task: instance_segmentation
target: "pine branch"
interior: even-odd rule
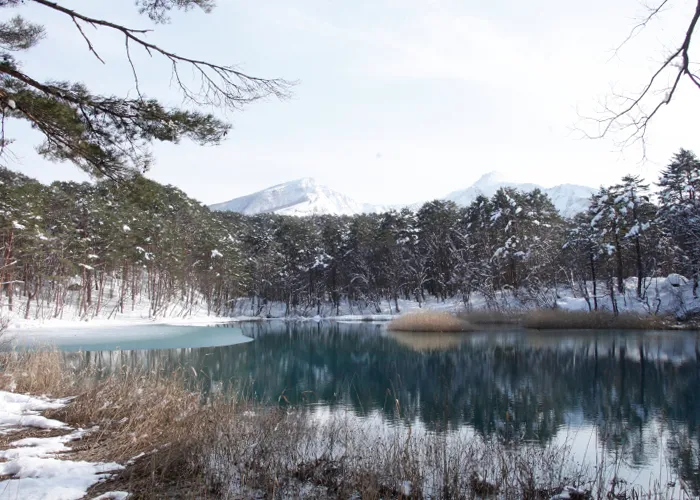
[[[125,26],[81,14],[76,11],[47,0],[31,0],[34,2],[66,15],[80,28],[79,21],[98,27],[103,27],[123,33],[127,43],[132,42],[140,46],[150,55],[158,54],[171,61],[172,76],[186,99],[198,105],[222,106],[233,109],[256,100],[270,96],[285,98],[289,96],[289,91],[294,82],[278,79],[268,79],[251,76],[241,72],[231,66],[224,66],[197,59],[184,57],[147,41],[141,36],[151,30],[129,28]],[[199,77],[202,89],[196,91],[183,81],[180,75],[180,64],[190,65]],[[99,58],[92,48],[91,52]],[[88,41],[89,47],[93,45]],[[81,29],[81,34],[86,38]]]

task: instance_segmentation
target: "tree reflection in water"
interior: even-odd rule
[[[419,421],[429,431],[455,430],[467,426],[485,437],[497,436],[505,440],[525,440],[549,444],[563,431],[593,426],[598,442],[620,454],[634,466],[647,466],[663,453],[672,467],[696,493],[700,492],[700,437],[698,430],[700,415],[700,341],[695,333],[567,332],[495,332],[454,335],[387,334],[381,325],[367,323],[349,324],[326,322],[268,322],[237,325],[255,342],[225,347],[139,351],[112,351],[65,354],[108,372],[119,366],[171,372],[180,369],[194,383],[194,371],[205,393],[235,388],[264,403],[322,406],[333,411],[341,408],[362,416],[379,412],[391,426]]]

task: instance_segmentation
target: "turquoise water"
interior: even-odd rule
[[[590,460],[601,450],[624,457],[622,474],[646,486],[653,480],[663,484],[682,478],[698,495],[700,487],[700,337],[690,332],[492,332],[465,334],[424,334],[390,333],[381,324],[322,322],[259,322],[204,327],[144,326],[89,331],[55,332],[54,341],[74,363],[98,366],[104,373],[121,366],[184,372],[207,393],[232,387],[267,405],[301,405],[316,413],[342,412],[375,423],[420,428],[428,432],[467,432],[515,443],[525,441],[546,445],[568,443],[581,460]]]
[[[105,327],[88,328],[84,327],[74,328],[64,327],[49,331],[44,330],[40,331],[24,330],[14,334],[16,338],[15,343],[19,348],[26,347],[32,348],[48,346],[55,347],[67,352],[82,351],[107,351],[126,350],[130,351],[153,350],[164,350],[178,348],[195,348],[233,345],[253,341],[250,337],[244,336],[242,330],[234,326],[219,328],[204,326],[196,326],[162,325],[149,325]]]

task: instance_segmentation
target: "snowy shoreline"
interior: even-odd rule
[[[171,313],[156,317],[149,317],[149,301],[135,302],[133,310],[105,317],[79,318],[75,311],[69,310],[60,318],[35,318],[25,319],[23,311],[18,309],[12,313],[0,311],[10,321],[4,334],[8,337],[20,336],[22,331],[65,330],[78,330],[142,326],[147,325],[196,326],[263,321],[288,321],[386,322],[406,312],[427,311],[438,311],[455,312],[468,309],[462,299],[455,297],[444,301],[432,299],[422,303],[410,300],[387,301],[377,304],[354,304],[343,302],[338,310],[330,304],[322,304],[319,315],[314,311],[294,311],[289,315],[283,303],[269,303],[258,316],[250,315],[252,304],[250,299],[240,299],[230,316],[216,316],[205,308],[191,309],[185,314],[173,312],[182,310],[175,305],[170,308]],[[651,281],[646,299],[640,301],[634,294],[636,278],[629,278],[625,281],[626,293],[616,297],[617,309],[622,313],[633,313],[641,316],[659,314],[679,318],[690,317],[700,312],[700,299],[693,296],[692,283],[676,275],[663,278],[655,278]],[[586,299],[566,288],[558,290],[555,302],[558,309],[572,311],[587,311],[592,297]],[[533,304],[521,301],[514,295],[505,293],[499,298],[496,309],[503,311],[520,311],[538,308]],[[473,310],[485,310],[493,307],[485,298],[475,294],[470,298],[469,308]],[[613,307],[609,297],[598,297],[598,305],[601,310],[611,311]]]

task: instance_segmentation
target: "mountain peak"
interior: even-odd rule
[[[306,177],[275,185],[254,193],[210,206],[212,210],[228,210],[249,215],[260,213],[267,213],[271,212],[279,214],[300,216],[318,214],[351,215],[367,212],[377,212],[383,210],[383,207],[377,207],[356,202],[344,195],[318,183],[314,178]]]
[[[499,171],[491,171],[481,176],[472,186],[490,186],[504,183],[511,182],[507,174]]]
[[[318,183],[314,178],[305,177],[275,185],[266,189],[222,203],[209,206],[214,210],[228,210],[249,215],[270,212],[280,214],[301,216],[319,214],[350,215],[362,213],[375,213],[385,211],[391,207],[362,204],[328,187]],[[589,187],[566,184],[544,189],[536,184],[514,182],[503,172],[493,171],[482,175],[472,186],[449,194],[443,199],[453,201],[459,205],[468,206],[479,196],[491,197],[500,188],[506,186],[526,192],[538,188],[547,194],[562,215],[571,216],[587,207],[591,195],[595,190]]]
[[[535,189],[539,189],[549,196],[557,210],[563,215],[569,217],[574,215],[578,212],[585,210],[588,205],[590,196],[595,190],[589,187],[569,184],[555,186],[548,188],[532,183],[521,183],[515,182],[502,172],[494,171],[482,175],[471,187],[450,193],[444,198],[463,206],[468,206],[479,196],[492,197],[500,187],[511,187],[524,192],[529,192]]]
[[[262,190],[259,192],[270,190],[274,190],[284,188],[294,188],[307,189],[312,190],[320,186],[319,185],[315,178],[309,177],[305,177],[281,183]]]

